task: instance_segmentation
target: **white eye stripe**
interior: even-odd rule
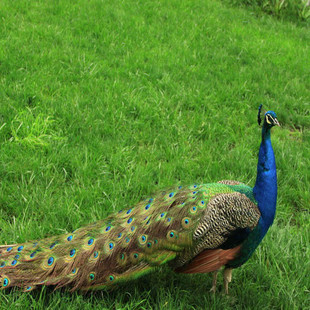
[[[272,116],[268,114],[266,116],[266,121],[269,125],[270,124],[274,123],[274,120]]]

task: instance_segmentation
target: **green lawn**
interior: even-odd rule
[[[105,217],[110,212],[135,203],[155,191],[176,184],[206,183],[226,179],[235,179],[254,185],[260,133],[256,118],[259,103],[275,111],[282,126],[273,130],[272,138],[278,169],[279,194],[276,221],[252,259],[234,273],[229,297],[209,294],[211,275],[180,275],[166,269],[114,290],[83,295],[66,291],[39,290],[26,294],[16,290],[0,293],[0,309],[196,309],[305,309],[310,303],[310,222],[309,218],[310,150],[310,33],[306,23],[282,22],[268,15],[254,14],[252,10],[230,6],[220,0],[198,1],[21,1],[1,0],[0,8],[0,243],[22,242],[65,232]]]

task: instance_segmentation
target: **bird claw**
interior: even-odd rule
[[[227,295],[229,294],[229,290],[228,288],[230,281],[231,283],[232,277],[232,268],[228,268],[224,270],[223,279],[224,277],[224,282],[225,294]]]
[[[210,290],[208,291],[211,293],[215,294],[216,292],[216,286],[212,286]]]
[[[218,272],[217,270],[213,272],[213,275],[212,286],[209,292],[213,293],[214,294],[216,293],[216,289],[217,279]]]

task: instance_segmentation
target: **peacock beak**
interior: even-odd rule
[[[277,118],[272,119],[274,120],[274,125],[282,127],[281,126],[279,122],[278,122]]]

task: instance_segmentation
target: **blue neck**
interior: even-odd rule
[[[277,180],[275,159],[274,154],[271,143],[270,136],[270,128],[265,122],[262,129],[262,140],[259,151],[259,155],[257,169],[257,176],[255,185],[253,189],[253,193],[256,200],[262,216],[260,221],[263,235],[265,234],[270,226],[273,222],[275,214],[276,209],[277,193]]]

